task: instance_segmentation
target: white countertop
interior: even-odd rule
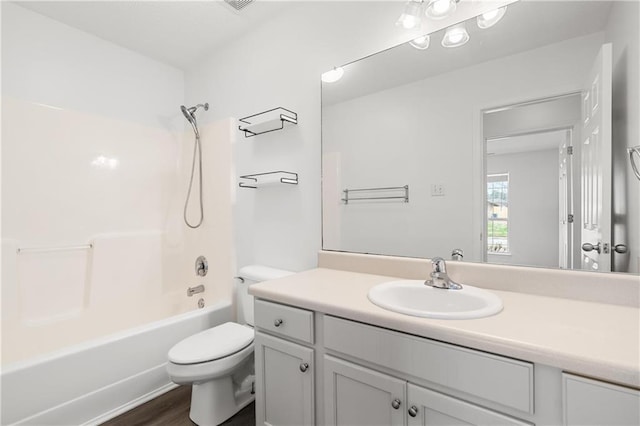
[[[249,292],[257,297],[395,330],[558,368],[569,372],[640,388],[640,308],[606,304],[504,291],[489,290],[502,298],[504,306],[503,311],[491,317],[469,320],[442,320],[414,317],[396,313],[379,308],[368,300],[367,293],[375,284],[395,280],[392,277],[318,268],[283,278],[252,285]]]

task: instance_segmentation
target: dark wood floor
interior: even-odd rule
[[[178,388],[160,396],[134,409],[104,423],[103,426],[191,426],[196,425],[188,418],[191,394],[191,386],[179,386]],[[255,412],[254,403],[251,403],[233,417],[225,422],[222,426],[251,426],[255,425]]]

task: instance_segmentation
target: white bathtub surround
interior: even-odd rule
[[[182,222],[182,209],[188,176],[185,167],[181,173],[184,178],[179,181],[173,148],[165,166],[158,168],[158,179],[144,173],[139,178],[140,187],[161,187],[166,182],[165,190],[154,188],[139,191],[147,195],[141,198],[120,188],[130,188],[131,179],[129,171],[119,177],[110,175],[111,170],[94,170],[88,154],[86,163],[76,163],[76,155],[83,150],[84,136],[77,134],[76,145],[67,152],[70,164],[50,164],[50,173],[41,174],[45,157],[55,158],[56,148],[39,147],[37,142],[52,138],[69,143],[73,138],[70,128],[75,120],[96,128],[106,128],[110,124],[101,117],[78,116],[77,112],[53,110],[20,101],[3,98],[3,117],[12,118],[3,127],[3,175],[9,177],[3,191],[3,204],[23,207],[7,209],[3,217],[3,232],[9,237],[3,247],[3,363],[10,362],[54,350],[92,338],[157,320],[196,308],[197,298],[186,298],[186,288],[196,282],[205,284],[206,293],[201,295],[207,303],[231,299],[232,278],[234,269],[231,208],[231,142],[234,136],[232,118],[202,127],[206,219],[198,232],[188,231]],[[158,209],[153,216],[165,209],[166,230],[141,228],[137,230],[92,234],[91,229],[144,225],[118,223],[125,221],[143,221],[144,217],[135,218],[135,209],[122,205],[136,199],[146,207],[155,204]],[[144,149],[154,151],[163,140],[161,132],[150,131],[144,138],[141,133],[128,144],[154,143]],[[49,126],[29,126],[24,120],[34,114],[46,121],[59,119],[59,135],[51,135]],[[193,263],[200,253],[207,257],[210,267],[208,276],[196,280]],[[91,248],[69,251],[17,251],[18,248],[71,246],[80,242]],[[93,141],[118,139],[118,134],[95,136]],[[165,208],[148,198],[156,190],[158,202],[166,198]],[[126,132],[127,124],[110,122]],[[134,217],[119,214],[122,209],[130,211]],[[82,176],[85,168],[88,174],[84,182],[75,175]],[[188,152],[193,146],[185,143],[182,149]],[[102,188],[107,193],[95,193],[94,188]],[[148,160],[139,157],[135,162],[139,164]],[[120,315],[110,319],[115,308]],[[62,206],[68,199],[70,207]],[[153,224],[159,220],[148,218]],[[48,204],[43,208],[38,202]]]
[[[178,341],[190,335],[228,321],[232,319],[232,308],[230,302],[221,302],[204,309],[187,313],[105,337],[84,342],[50,354],[3,366],[2,377],[2,424],[20,424],[31,425],[54,424],[76,425],[100,423],[118,415],[174,387],[166,373],[167,351]],[[117,317],[112,309],[111,316],[115,321]]]
[[[162,263],[163,231],[147,231],[143,232],[116,233],[97,235],[91,238],[92,245],[90,271],[88,305],[93,306],[107,304],[116,304],[120,301],[129,299],[142,300],[146,298],[154,299],[162,294],[162,287],[158,284],[163,282],[162,269],[157,267]]]
[[[640,388],[640,308],[638,304],[627,306],[620,297],[617,304],[582,300],[565,298],[570,294],[579,295],[579,290],[570,279],[566,289],[561,290],[564,271],[556,271],[559,277],[545,288],[540,286],[535,294],[507,290],[507,280],[517,280],[525,274],[505,274],[504,268],[492,277],[502,276],[501,290],[491,289],[503,300],[504,310],[497,315],[475,320],[441,320],[413,317],[388,311],[374,305],[367,299],[367,293],[374,285],[393,280],[389,277],[418,278],[428,275],[430,264],[429,260],[421,260],[335,253],[320,255],[320,268],[252,287],[250,291],[254,296],[412,334],[546,365],[575,373]],[[490,275],[479,268],[474,269],[480,280],[473,279],[474,274],[466,274],[461,278],[456,272],[457,262],[448,262],[448,270],[452,278],[459,282],[481,287]],[[615,287],[628,299],[631,295],[633,282]],[[610,291],[615,286],[609,283],[607,287],[586,290],[591,293]],[[481,265],[465,264],[469,271]],[[326,269],[328,263],[339,266],[335,269]],[[635,277],[635,290],[637,294],[638,277]],[[348,265],[360,272],[348,271]],[[532,282],[524,276],[522,282]],[[363,273],[368,265],[370,273]]]

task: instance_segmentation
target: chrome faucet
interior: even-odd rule
[[[426,280],[424,284],[438,289],[459,290],[463,288],[461,285],[451,280],[446,271],[446,263],[444,259],[440,257],[432,258],[432,271],[430,274],[430,279]]]
[[[201,293],[205,291],[205,288],[203,284],[193,287],[189,287],[187,290],[187,296],[190,297],[194,295],[194,294]]]

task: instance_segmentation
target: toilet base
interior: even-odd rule
[[[249,361],[234,374],[198,383],[192,385],[191,405],[189,416],[191,420],[199,426],[217,426],[230,418],[247,405],[254,401],[255,396],[252,392],[253,370],[253,356]]]
[[[217,426],[230,418],[254,400],[254,394],[248,393],[237,402],[234,396],[233,385],[231,377],[226,377],[199,384],[194,384],[192,388],[191,406],[189,416],[191,420],[199,426]]]

